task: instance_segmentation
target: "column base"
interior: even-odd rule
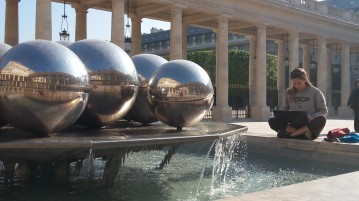
[[[341,118],[346,118],[350,119],[348,118],[352,119],[353,117],[353,110],[348,107],[344,106],[340,106],[338,109],[338,117]]]
[[[252,119],[256,121],[268,121],[268,120],[270,117],[270,108],[265,106],[254,106],[250,108],[250,115],[251,119]]]
[[[212,107],[212,119],[215,121],[227,122],[231,122],[232,120],[232,108],[230,107],[219,107],[216,106]]]

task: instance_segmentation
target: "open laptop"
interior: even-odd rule
[[[307,125],[309,122],[309,120],[306,112],[304,111],[283,111],[275,110],[273,111],[274,117],[279,119],[279,121],[288,123],[288,124],[300,126]]]

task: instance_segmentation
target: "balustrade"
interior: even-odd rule
[[[315,1],[311,0],[265,0],[268,2],[285,5],[291,7],[299,9],[310,12],[314,12],[334,18],[347,21],[353,23],[358,24],[359,26],[359,14],[348,10],[343,9],[320,2]]]

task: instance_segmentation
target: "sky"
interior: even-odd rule
[[[95,9],[89,9],[87,15],[87,38],[93,38],[107,40],[111,40],[111,12],[97,10]],[[19,43],[35,39],[35,22],[36,0],[21,0],[19,3]],[[55,41],[61,40],[59,38],[59,33],[61,29],[61,24],[63,12],[63,4],[52,2],[52,40]],[[142,33],[150,33],[150,30],[152,27],[161,28],[164,30],[170,30],[170,23],[166,22],[148,19],[143,19],[141,26]],[[74,41],[75,37],[75,11],[70,5],[66,5],[66,14],[68,17],[68,25],[70,36],[70,41]],[[0,43],[4,43],[5,19],[5,8],[6,0],[0,0]],[[125,24],[127,21],[125,17]]]

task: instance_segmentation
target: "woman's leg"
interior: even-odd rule
[[[319,116],[315,118],[314,118],[308,126],[309,129],[311,133],[311,137],[313,140],[317,138],[318,137],[325,126],[326,122],[326,118],[323,116]],[[307,137],[308,139],[308,136]]]
[[[274,118],[270,118],[268,121],[268,123],[271,129],[277,132],[282,129],[285,129],[287,125],[287,124],[280,121],[278,120],[280,119]]]
[[[270,118],[268,121],[270,128],[276,131],[277,133],[277,137],[280,138],[291,138],[290,133],[286,132],[287,124],[287,123],[279,121],[279,119],[275,118]]]

